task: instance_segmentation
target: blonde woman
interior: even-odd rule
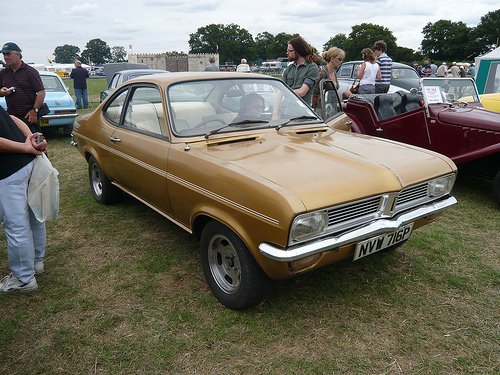
[[[320,96],[320,81],[324,79],[331,79],[334,83],[337,90],[340,86],[337,78],[336,71],[340,66],[345,56],[345,52],[337,47],[332,47],[327,51],[323,53],[322,58],[328,63],[321,70],[319,74],[319,81],[315,85],[313,90],[312,103],[313,108],[316,109]]]
[[[374,52],[370,48],[366,48],[361,51],[362,57],[364,61],[362,65],[358,67],[357,79],[360,79],[360,84],[358,94],[375,94],[375,79],[381,79],[381,72],[379,66],[376,62],[376,56]]]

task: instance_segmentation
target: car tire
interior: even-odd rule
[[[494,180],[493,185],[493,193],[496,201],[499,207],[500,207],[500,172],[498,172]]]
[[[109,179],[102,170],[100,166],[93,155],[88,160],[89,178],[90,185],[94,198],[98,203],[106,205],[113,203],[116,201],[120,193],[119,189],[113,185]]]
[[[215,297],[224,305],[230,309],[239,310],[245,309],[258,304],[269,294],[272,288],[272,282],[257,263],[245,244],[234,232],[224,225],[216,221],[209,221],[202,230],[200,245],[201,261],[206,280]]]

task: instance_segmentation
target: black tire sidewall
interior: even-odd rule
[[[94,156],[90,156],[88,164],[89,178],[90,187],[93,195],[97,203],[107,205],[113,203],[116,199],[118,189],[113,186],[110,181],[104,173],[102,169],[97,161]],[[92,173],[94,166],[98,169],[100,176],[102,187],[102,194],[100,195],[95,191],[93,182],[93,178]]]
[[[202,267],[208,284],[214,295],[222,304],[231,309],[238,310],[245,309],[258,304],[268,295],[272,287],[272,282],[257,263],[248,249],[241,239],[230,229],[226,226],[216,221],[212,220],[206,224],[201,234],[200,247],[200,251]],[[228,294],[220,288],[211,272],[208,257],[208,246],[212,237],[221,233],[230,241],[238,256],[241,268],[241,277],[239,289],[233,294]]]

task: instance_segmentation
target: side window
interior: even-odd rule
[[[166,134],[166,128],[160,91],[155,87],[138,87],[133,89],[125,112],[123,125],[136,129],[159,135]]]
[[[119,126],[120,122],[120,118],[128,90],[124,90],[124,91],[114,98],[107,106],[103,111],[103,116],[114,125]]]
[[[108,88],[116,88],[119,84],[123,83],[121,81],[121,74],[117,74],[113,76]]]

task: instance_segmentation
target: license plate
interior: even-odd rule
[[[408,239],[412,233],[413,223],[402,227],[396,231],[371,238],[362,242],[358,243],[355,250],[353,261],[354,261],[382,250],[384,249],[402,242]]]
[[[40,126],[49,126],[49,120],[47,119],[41,118],[40,121]]]

